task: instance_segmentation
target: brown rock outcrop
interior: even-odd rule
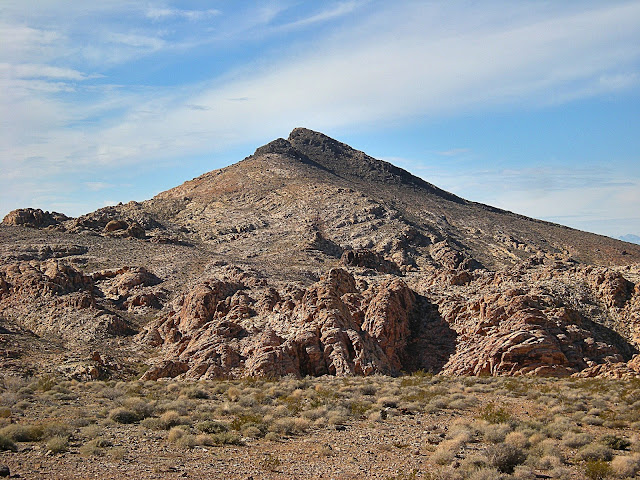
[[[66,215],[56,212],[50,212],[39,209],[27,208],[10,211],[3,219],[2,224],[9,225],[23,226],[37,228],[42,228],[50,226],[56,226],[69,219]]]

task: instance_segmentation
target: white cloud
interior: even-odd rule
[[[118,44],[120,44],[136,48],[146,49],[152,51],[158,50],[165,46],[166,42],[162,38],[148,36],[144,35],[134,34],[113,33],[108,36],[109,41]]]
[[[29,78],[45,78],[67,80],[74,80],[79,81],[91,77],[79,71],[73,69],[41,64],[18,64],[0,63],[0,77]]]
[[[155,20],[166,19],[175,17],[182,18],[192,21],[200,20],[206,18],[220,15],[221,11],[216,9],[198,10],[185,10],[173,8],[149,8],[146,13],[147,16]]]
[[[336,6],[311,15],[296,21],[281,25],[277,27],[280,30],[292,30],[301,28],[335,19],[351,13],[367,2],[361,1],[350,1],[339,3]]]

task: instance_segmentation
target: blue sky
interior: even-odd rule
[[[0,17],[0,217],[15,208],[30,206],[77,216],[108,204],[144,199],[202,173],[231,164],[252,153],[255,148],[300,126],[319,130],[379,158],[388,160],[459,196],[528,215],[611,236],[640,232],[640,1],[447,1],[241,1],[103,1],[1,0]]]

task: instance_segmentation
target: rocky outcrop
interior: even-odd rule
[[[27,208],[23,209],[13,210],[4,217],[2,224],[9,225],[22,226],[36,228],[43,228],[51,226],[56,226],[69,219],[66,215],[56,212],[50,212],[39,209]]]
[[[161,306],[160,298],[152,290],[161,280],[142,267],[125,267],[121,269],[97,272],[89,276],[60,259],[50,259],[45,261],[28,261],[17,262],[0,267],[0,313],[25,328],[40,335],[50,335],[74,342],[81,342],[103,338],[107,336],[127,336],[135,333],[135,329],[118,311],[122,309],[150,308],[155,310]]]
[[[75,245],[47,244],[45,245],[26,245],[10,249],[3,253],[0,257],[4,263],[8,263],[17,261],[34,260],[44,260],[52,258],[61,258],[86,254],[88,250],[87,246]]]
[[[143,239],[146,237],[147,230],[154,229],[162,229],[163,227],[153,216],[143,210],[140,203],[135,202],[130,202],[124,205],[120,204],[116,206],[105,207],[67,222],[63,225],[68,231],[76,233],[89,231],[94,233],[112,237],[127,237]]]
[[[452,323],[457,324],[460,341],[455,353],[444,368],[445,374],[482,375],[520,375],[525,374],[567,376],[596,364],[621,362],[630,349],[623,350],[598,337],[595,327],[577,312],[557,303],[550,296],[533,294],[521,289],[512,289],[500,294],[486,295],[480,301],[467,305],[466,311],[455,312]]]
[[[343,253],[341,257],[341,262],[347,266],[353,266],[372,269],[382,273],[388,273],[398,275],[402,274],[398,266],[395,262],[386,259],[381,255],[368,249],[357,249],[355,250],[348,250]]]
[[[305,289],[291,288],[279,292],[272,288],[257,291],[248,289],[245,284],[219,280],[213,280],[197,285],[182,296],[167,317],[147,327],[140,338],[143,342],[162,347],[162,355],[157,364],[146,372],[144,378],[152,379],[176,372],[190,378],[257,375],[265,376],[310,375],[398,374],[407,364],[407,346],[421,334],[420,324],[429,321],[428,311],[422,309],[417,295],[400,279],[390,279],[371,286],[357,283],[354,277],[344,269],[332,269],[318,282]]]
[[[494,273],[474,274],[470,281],[458,287],[459,294],[444,295],[437,301],[444,320],[458,333],[456,350],[443,368],[443,373],[471,375],[543,375],[564,376],[587,372],[605,372],[613,365],[624,365],[638,349],[637,337],[631,333],[637,326],[637,320],[626,323],[615,321],[620,317],[635,319],[640,317],[635,306],[634,284],[617,271],[580,266],[574,262],[549,258],[533,262],[527,261],[512,269]],[[423,287],[431,291],[442,288],[442,272],[435,272],[430,281],[423,281]]]

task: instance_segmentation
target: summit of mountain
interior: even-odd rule
[[[434,246],[444,241],[450,249],[477,265],[494,268],[510,265],[536,254],[559,254],[572,257],[580,262],[606,265],[627,263],[640,259],[640,249],[609,238],[534,219],[463,199],[439,188],[390,163],[379,160],[323,134],[304,128],[295,128],[287,139],[280,138],[256,149],[254,154],[231,166],[212,171],[167,191],[144,203],[142,208],[155,216],[162,225],[178,227],[205,242],[230,244],[228,239],[234,236],[232,243],[239,241],[243,251],[256,251],[241,240],[246,237],[253,246],[264,244],[258,256],[274,254],[279,247],[291,254],[292,246],[305,243],[302,237],[313,237],[317,234],[344,249],[371,248],[384,255],[401,258],[400,264],[410,268],[433,262],[430,253]]]

